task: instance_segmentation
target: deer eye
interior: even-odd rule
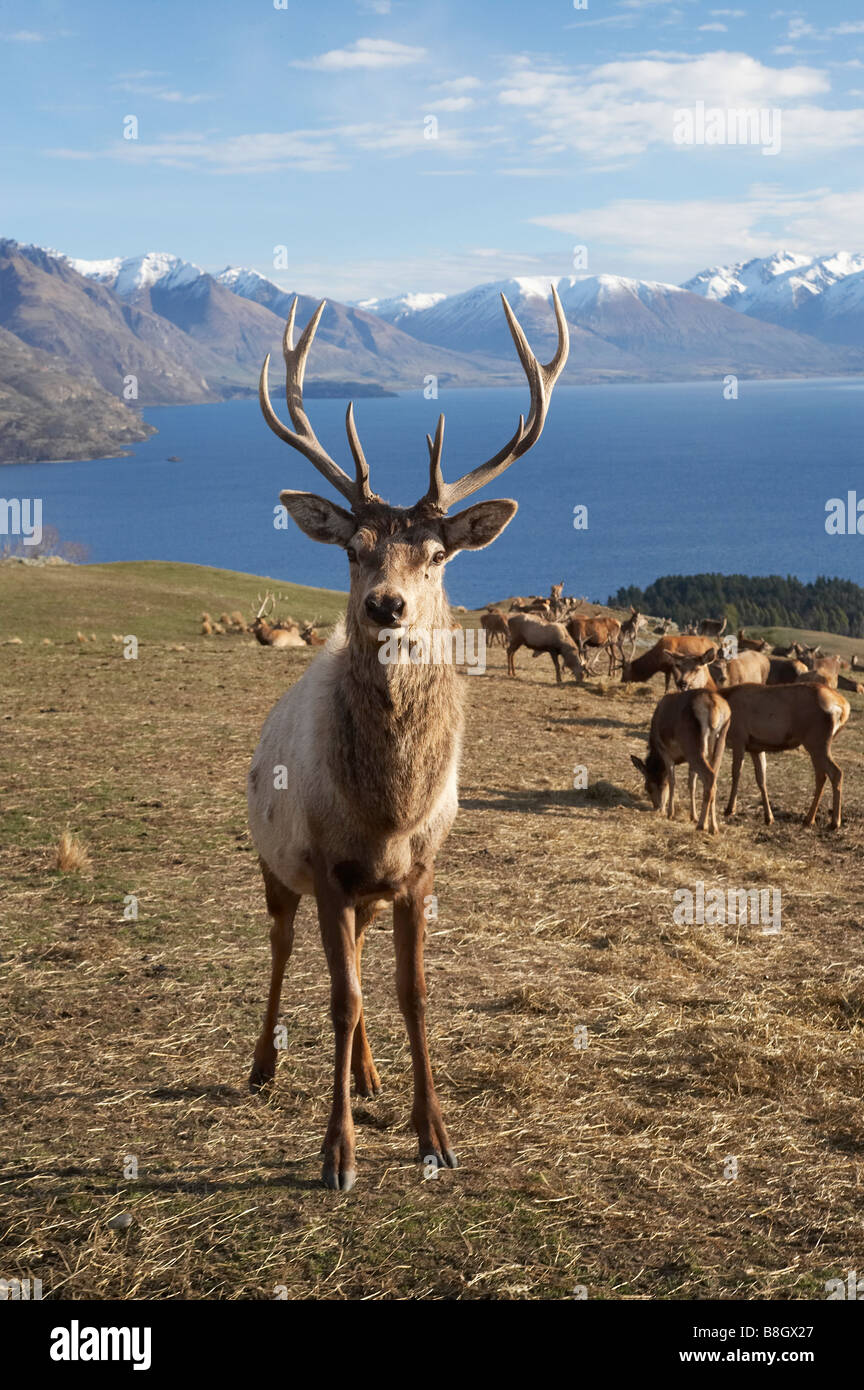
[[[444,550],[438,550],[431,557],[431,563],[437,565],[443,563],[446,557]]]
[[[358,559],[356,551],[351,548],[347,548],[346,552],[349,563],[357,563]]]

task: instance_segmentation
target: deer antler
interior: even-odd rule
[[[534,446],[543,431],[551,394],[570,351],[570,336],[557,290],[553,284],[551,294],[558,327],[558,344],[553,358],[544,367],[534,355],[518,320],[505,297],[501,297],[511,334],[531,391],[531,407],[527,423],[522,415],[514,435],[497,454],[453,482],[445,482],[440,471],[440,458],[445,437],[445,417],[439,416],[435,439],[426,434],[426,442],[429,446],[429,490],[421,500],[442,512],[485,486]]]
[[[268,591],[261,602],[258,610],[256,614],[256,621],[264,616],[266,610],[272,596]],[[260,601],[261,599],[260,592],[257,596]]]
[[[307,358],[326,303],[322,301],[303,331],[295,349],[293,341],[297,299],[295,295],[285,328],[282,347],[286,366],[286,399],[289,413],[295,429],[291,431],[280,421],[270,401],[268,386],[269,353],[264,360],[259,382],[259,399],[264,418],[273,432],[281,439],[302,453],[325,478],[346,498],[354,509],[375,499],[369,484],[369,471],[357,434],[353,416],[353,402],[349,404],[346,416],[346,429],[356,471],[355,481],[351,479],[323,448],[313,430],[303,406],[303,385]]]
[[[430,486],[422,501],[445,513],[455,503],[464,499],[495,478],[535,444],[543,429],[552,390],[566,362],[569,350],[569,331],[557,291],[553,285],[552,296],[558,331],[558,343],[554,356],[547,365],[540,364],[531,350],[524,333],[505,296],[501,295],[505,315],[521,362],[529,383],[531,405],[527,422],[522,414],[515,434],[496,455],[450,484],[444,482],[441,470],[441,456],[443,443],[444,415],[440,415],[434,441],[427,435],[430,458]]]

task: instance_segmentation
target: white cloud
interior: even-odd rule
[[[473,76],[465,76],[458,78],[446,80],[434,85],[439,89],[456,93],[474,90],[482,86],[481,80]]]
[[[696,199],[679,201],[621,199],[599,208],[534,217],[530,221],[587,245],[595,263],[602,247],[606,260],[622,271],[644,276],[647,272],[682,279],[710,265],[765,255],[781,247],[816,255],[844,247],[859,249],[864,221],[864,189],[838,195],[825,188],[787,194],[775,188],[756,185],[741,199]]]
[[[607,164],[657,145],[672,146],[673,111],[700,103],[725,109],[780,107],[783,112],[783,149],[787,152],[838,144],[843,147],[861,142],[862,113],[823,109],[808,100],[831,91],[827,73],[810,65],[769,66],[745,53],[720,51],[699,55],[673,55],[619,60],[576,72],[558,67],[536,65],[526,59],[515,59],[509,76],[501,85],[499,99],[502,106],[520,109],[536,130],[533,143],[539,151],[554,153],[570,149]]]
[[[134,95],[139,95],[174,104],[197,104],[203,101],[212,100],[211,96],[205,93],[184,93],[180,90],[135,80],[136,81],[115,82],[112,88]]]
[[[435,110],[448,111],[452,112],[466,110],[474,107],[475,103],[474,99],[466,96],[460,97],[453,97],[439,99],[429,104],[429,110]]]
[[[0,41],[9,42],[38,43],[46,41],[48,36],[36,31],[21,30],[11,33],[0,35]]]
[[[711,23],[706,23],[698,26],[698,32],[727,32],[727,25],[719,22],[713,22]]]
[[[324,71],[341,71],[353,69],[381,69],[401,67],[414,64],[426,57],[426,49],[413,47],[389,40],[363,38],[343,49],[331,50],[313,58],[293,61],[293,66]]]

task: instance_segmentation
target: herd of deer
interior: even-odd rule
[[[323,646],[325,641],[316,630],[317,618],[306,624],[301,624],[288,616],[270,624],[265,616],[275,603],[275,596],[268,592],[263,599],[258,595],[260,605],[251,623],[247,623],[242,613],[236,611],[230,614],[224,612],[216,623],[206,611],[202,615],[202,636],[221,635],[233,632],[252,633],[260,645],[278,648],[309,646]]]
[[[451,508],[503,473],[537,442],[543,429],[552,391],[568,357],[569,335],[559,298],[552,288],[558,343],[548,364],[538,362],[504,295],[503,308],[530,390],[530,409],[504,447],[455,482],[445,483],[442,471],[444,416],[429,437],[429,487],[417,503],[407,508],[390,505],[374,493],[350,404],[345,419],[355,476],[348,476],[319,443],[304,409],[303,386],[306,362],[325,304],[321,303],[294,346],[295,298],[283,338],[289,429],[273,410],[268,391],[269,355],[258,386],[261,409],[271,430],[308,460],[341,493],[347,508],[316,494],[286,489],[279,500],[307,537],[343,548],[349,563],[350,589],[345,619],[325,648],[268,715],[248,776],[249,815],[271,920],[271,978],[266,1010],[249,1081],[253,1091],[269,1085],[277,1067],[276,1027],[284,972],[293,948],[295,916],[302,894],[314,895],[328,968],[335,1048],[332,1108],[323,1146],[323,1182],[344,1192],[355,1182],[355,1137],[349,1091],[374,1096],[381,1087],[366,1032],[361,989],[361,959],[365,932],[381,908],[392,902],[398,1002],[408,1031],[414,1080],[412,1120],[426,1169],[457,1164],[441,1111],[430,1065],[425,1023],[424,936],[434,894],[434,862],[457,814],[463,683],[450,663],[385,663],[378,660],[381,630],[440,629],[452,621],[442,582],[446,564],[457,552],[489,546],[516,515],[515,500],[485,501],[451,514]],[[732,812],[743,753],[753,755],[767,820],[771,815],[764,783],[764,754],[804,744],[813,761],[818,786],[807,820],[812,824],[826,775],[834,788],[832,825],[840,825],[841,772],[830,756],[832,737],[848,718],[849,706],[814,665],[811,679],[773,685],[768,680],[773,657],[758,661],[758,675],[720,660],[715,635],[662,637],[648,654],[633,660],[636,636],[645,619],[633,609],[629,620],[582,618],[563,609],[563,584],[550,595],[549,612],[490,613],[482,626],[507,645],[509,670],[520,645],[549,655],[583,679],[590,654],[621,660],[623,678],[643,680],[662,670],[682,688],[661,698],[652,722],[647,759],[638,762],[655,805],[673,811],[675,766],[689,763],[692,811],[697,776],[705,787],[700,825],[713,824],[717,770],[727,738],[734,752]]]

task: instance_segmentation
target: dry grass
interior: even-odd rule
[[[64,873],[72,873],[81,872],[89,868],[91,863],[86,847],[67,829],[61,833],[53,861],[53,867]]]
[[[643,688],[555,686],[550,663],[517,658],[518,679],[508,680],[499,648],[485,677],[468,677],[469,718],[459,819],[438,865],[439,914],[428,939],[432,1052],[446,1117],[463,1167],[424,1182],[409,1127],[410,1059],[392,988],[392,952],[386,919],[373,930],[364,965],[367,1022],[386,1091],[376,1102],[357,1102],[359,1185],[343,1197],[317,1185],[332,1066],[326,973],[311,904],[304,902],[281,1015],[290,1040],[269,1102],[249,1097],[245,1082],[266,988],[268,954],[263,896],[245,819],[243,777],[263,717],[280,692],[315,656],[305,649],[282,652],[188,635],[186,652],[151,639],[132,662],[116,646],[10,647],[2,660],[2,836],[3,1158],[0,1164],[0,1276],[41,1276],[46,1297],[270,1298],[279,1284],[293,1297],[567,1298],[582,1283],[592,1298],[822,1298],[824,1280],[864,1266],[862,1077],[864,864],[862,698],[836,746],[847,777],[846,827],[837,835],[799,825],[810,781],[809,760],[794,752],[768,764],[777,825],[764,829],[749,768],[738,821],[713,840],[648,813],[629,756],[642,745],[652,706]],[[676,926],[672,892],[693,883],[782,889],[783,932],[767,937],[758,926]],[[87,841],[94,863],[89,878],[50,867],[64,825]],[[588,767],[589,788],[573,791],[573,766]],[[189,597],[190,635],[203,605]],[[588,1049],[573,1046],[578,1027],[587,1027]]]

